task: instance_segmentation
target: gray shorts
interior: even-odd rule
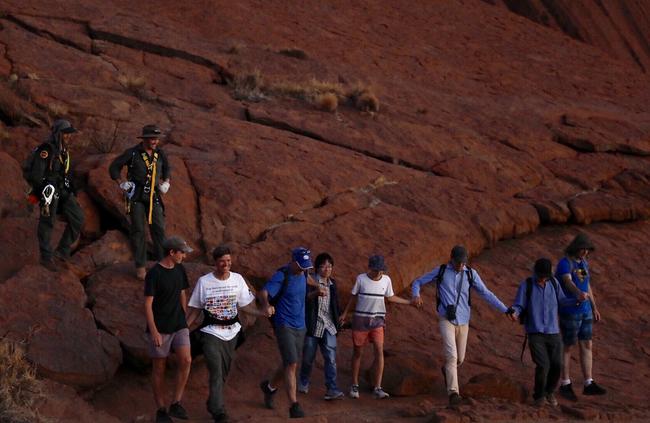
[[[150,358],[164,358],[168,357],[172,348],[175,352],[179,347],[190,347],[190,340],[188,327],[170,334],[161,334],[162,340],[161,346],[157,347],[154,344],[150,333],[146,333],[146,337],[148,345],[148,350]]]
[[[283,364],[285,367],[291,364],[298,363],[302,356],[302,351],[306,332],[306,328],[298,329],[283,326],[275,328],[275,334]]]

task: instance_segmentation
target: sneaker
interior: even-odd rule
[[[462,401],[462,397],[457,393],[456,392],[452,392],[449,396],[449,405],[453,407],[456,406],[460,405]]]
[[[228,422],[228,415],[224,412],[223,412],[213,415],[213,423],[224,423]]]
[[[554,394],[552,393],[546,395],[546,400],[548,404],[554,407],[556,407],[558,406],[558,402]]]
[[[269,380],[265,380],[260,383],[260,388],[264,394],[264,403],[267,409],[272,409],[274,408],[274,404],[273,397],[277,391],[277,389],[273,391],[269,389]]]
[[[533,400],[533,405],[538,408],[540,408],[546,405],[547,403],[547,398],[545,397],[540,397]]]
[[[297,391],[300,393],[304,394],[308,394],[309,388],[309,384],[303,384],[300,382],[298,382]]]
[[[375,387],[373,391],[373,395],[375,398],[376,399],[384,399],[390,397],[390,395],[384,391],[381,387]]]
[[[184,420],[188,419],[187,411],[182,406],[179,402],[175,402],[170,405],[168,414],[172,417]]]
[[[343,399],[345,394],[341,391],[337,389],[328,389],[324,397],[325,400],[330,400]]]
[[[571,401],[576,402],[578,399],[574,392],[572,388],[572,384],[570,383],[566,385],[561,385],[559,388],[559,395],[564,398]]]
[[[155,423],[173,423],[173,421],[169,415],[168,414],[165,408],[161,408],[156,411],[156,414]]]
[[[302,418],[305,416],[304,412],[300,406],[298,402],[294,402],[291,406],[289,410],[289,414],[290,418]]]
[[[584,387],[583,392],[584,395],[602,395],[606,394],[607,391],[599,385],[594,381],[593,380],[590,384]]]
[[[359,386],[354,384],[350,387],[349,395],[351,398],[358,399],[359,397]]]

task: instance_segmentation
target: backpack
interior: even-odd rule
[[[283,272],[284,277],[282,285],[278,293],[274,296],[269,298],[269,304],[274,307],[278,304],[280,300],[283,296],[289,283],[289,269],[287,265],[282,267],[277,270]],[[272,315],[269,319],[271,323],[272,327],[274,327],[274,320]],[[307,270],[304,273],[306,280],[307,278]]]
[[[42,151],[47,151],[47,155],[51,156],[48,146],[48,143],[43,143],[37,147],[32,150],[27,158],[22,162],[21,167],[23,177],[26,182],[34,189],[34,182],[32,179],[32,173],[33,167],[38,155],[40,157]]]
[[[441,304],[440,295],[440,285],[447,267],[446,263],[439,265],[439,270],[437,274],[434,278],[436,282],[436,310],[438,310]],[[474,284],[474,278],[472,268],[467,265],[466,273],[469,281],[468,300],[468,304],[471,308],[471,289]]]

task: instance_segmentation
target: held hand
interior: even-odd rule
[[[517,322],[518,318],[519,317],[517,317],[513,314],[506,314],[509,319],[513,322]]]
[[[152,333],[151,336],[154,346],[159,347],[162,345],[162,337],[160,333],[156,331],[157,332]]]
[[[577,299],[581,302],[582,302],[586,301],[589,297],[589,296],[587,292],[581,292],[577,297]]]
[[[421,296],[417,296],[412,299],[412,304],[418,308],[421,308],[423,304],[423,302]]]
[[[275,309],[274,307],[269,305],[266,309],[265,312],[266,317],[272,317],[275,313]]]
[[[344,313],[340,315],[339,320],[339,324],[342,325],[345,323],[347,317],[346,313]]]
[[[170,183],[168,181],[164,181],[159,185],[159,189],[161,193],[166,194],[168,191],[170,187]]]
[[[319,296],[323,297],[327,295],[327,288],[323,286],[320,286],[318,292],[318,296]]]

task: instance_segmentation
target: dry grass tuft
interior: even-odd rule
[[[257,102],[267,97],[265,96],[263,90],[264,81],[259,70],[255,70],[254,72],[236,76],[230,83],[234,90],[233,97],[238,100],[245,100]]]
[[[26,359],[23,349],[17,344],[4,339],[0,339],[0,422],[23,423],[34,423],[42,421],[35,408],[36,403],[42,398],[41,384],[36,377],[34,368]]]
[[[40,80],[40,76],[39,78],[38,74],[32,72],[27,74],[27,78],[33,80]]]
[[[303,50],[298,48],[293,47],[295,48],[289,48],[279,49],[278,53],[286,56],[302,60],[306,60],[308,57],[307,53]]]
[[[373,93],[371,88],[360,83],[358,83],[348,91],[346,95],[352,105],[361,111],[368,112],[379,112],[379,101],[375,94]]]
[[[314,103],[322,110],[330,112],[335,112],[338,107],[338,98],[336,94],[330,92],[328,93],[320,94],[316,96]]]
[[[246,47],[244,43],[239,42],[235,42],[225,51],[229,54],[234,55],[241,53]]]
[[[63,104],[59,103],[48,103],[47,106],[47,112],[53,119],[62,118],[68,115],[69,111],[67,106]]]
[[[379,100],[369,87],[359,83],[354,86],[346,88],[343,84],[313,79],[306,81],[265,81],[257,69],[255,72],[236,76],[229,83],[233,88],[233,97],[238,100],[259,101],[268,97],[283,97],[294,98],[314,104],[320,109],[332,112],[336,111],[341,101],[346,103],[364,112],[374,113],[379,111]]]
[[[136,76],[123,74],[118,77],[118,82],[125,88],[132,92],[137,94],[141,92],[145,87],[147,82],[145,77],[141,76]]]
[[[0,141],[5,141],[11,139],[11,135],[4,127],[0,126]]]

